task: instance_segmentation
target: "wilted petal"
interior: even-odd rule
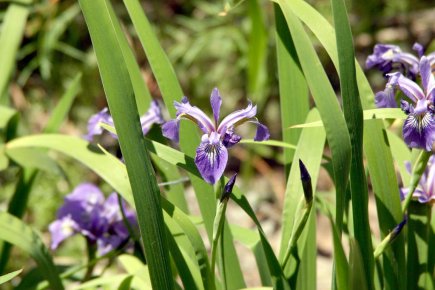
[[[162,127],[162,132],[163,136],[176,142],[180,141],[179,140],[179,129],[180,125],[179,123],[180,121],[178,119],[174,119],[164,123]]]
[[[49,225],[49,231],[51,235],[51,249],[56,249],[59,245],[61,242],[77,233],[79,228],[75,221],[70,217],[72,216],[66,216],[61,219],[58,219],[53,222]]]
[[[97,113],[91,116],[88,122],[87,129],[88,127],[88,134],[83,137],[88,141],[92,141],[94,136],[97,135],[101,135],[103,131],[103,129],[100,125],[100,123],[105,123],[111,126],[114,126],[112,117],[110,115],[107,108],[104,108],[104,109]]]
[[[213,112],[215,122],[215,126],[217,126],[219,120],[220,110],[222,102],[222,100],[219,92],[217,88],[214,88],[212,92],[210,97],[210,101]]]
[[[224,131],[228,130],[232,130],[235,127],[245,122],[250,120],[256,116],[257,110],[256,106],[253,106],[251,102],[250,101],[246,109],[238,110],[230,114],[223,119],[218,128],[217,132],[220,134],[224,133]]]
[[[188,101],[187,97],[183,97],[181,103],[177,102],[174,102],[174,105],[177,111],[176,116],[177,114],[177,119],[184,118],[191,120],[198,124],[201,130],[205,133],[209,133],[215,130],[215,128],[212,122],[206,114],[202,110],[195,106],[191,106]]]
[[[432,151],[432,145],[435,140],[435,123],[432,114],[429,112],[423,115],[409,114],[407,118],[404,123],[403,130],[403,134],[404,140],[407,145],[412,148],[421,148],[427,151]]]
[[[201,144],[199,146],[196,151],[195,163],[201,175],[206,182],[213,184],[221,177],[225,169],[228,159],[228,154],[227,150],[220,140],[220,135],[213,131],[209,136],[206,134],[202,136]]]
[[[160,107],[159,106],[157,101],[153,100],[150,105],[150,107],[146,114],[143,115],[140,119],[142,130],[144,135],[146,135],[154,123],[155,124],[161,124],[164,122]]]

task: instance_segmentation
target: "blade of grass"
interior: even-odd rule
[[[373,249],[369,224],[368,207],[368,191],[367,184],[363,162],[363,114],[356,79],[355,64],[355,60],[352,34],[348,20],[345,4],[343,0],[331,0],[336,36],[336,40],[337,52],[339,56],[339,72],[341,93],[343,101],[343,109],[345,118],[349,132],[352,148],[350,174],[350,179],[351,201],[353,212],[354,232],[356,240],[360,246],[361,254],[366,276],[365,281],[370,289],[374,288],[373,276],[374,272],[374,264]],[[342,202],[344,204],[344,194]]]
[[[0,104],[8,104],[8,95],[7,90],[10,79],[14,71],[14,67],[17,53],[19,50],[19,46],[23,37],[26,21],[32,7],[33,0],[27,0],[20,3],[12,3],[8,6],[2,25],[0,37],[0,63],[2,64],[2,68],[0,71]]]
[[[18,247],[25,252],[31,255],[37,264],[43,274],[49,283],[52,289],[64,289],[56,268],[48,251],[38,234],[20,220],[10,214],[4,212],[0,212],[0,239]]]
[[[52,112],[49,120],[45,126],[43,132],[46,133],[54,133],[58,131],[63,121],[66,117],[71,108],[73,102],[78,93],[80,92],[81,88],[80,84],[82,75],[81,73],[78,73],[71,82],[69,88],[65,92],[61,98],[59,102],[55,108]]]
[[[11,280],[20,274],[23,270],[24,269],[20,269],[4,275],[0,276],[0,285],[1,285]]]
[[[274,4],[276,35],[277,56],[279,89],[280,97],[281,119],[283,142],[291,144],[297,144],[301,131],[300,129],[292,130],[286,129],[293,125],[302,123],[305,119],[308,112],[309,106],[308,89],[300,65],[291,35],[285,22],[285,18],[277,4]],[[287,178],[290,171],[290,164],[293,160],[294,150],[284,149],[285,174]]]
[[[113,25],[113,20],[110,14],[108,2],[103,0],[83,0],[79,2],[86,21],[97,58],[98,65],[109,106],[117,130],[120,146],[125,162],[136,206],[142,241],[146,256],[152,284],[154,289],[174,289],[174,283],[171,272],[168,250],[164,229],[163,216],[160,204],[160,193],[148,153],[143,146],[143,138],[132,85],[125,62],[125,58]]]

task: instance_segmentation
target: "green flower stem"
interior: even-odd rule
[[[412,171],[411,182],[410,182],[408,195],[407,195],[403,204],[402,209],[403,215],[406,212],[412,199],[412,196],[414,192],[417,187],[421,177],[425,170],[429,159],[432,154],[432,152],[428,152],[423,150],[419,155],[415,163]]]
[[[215,271],[216,257],[218,246],[218,242],[223,230],[223,228],[225,221],[225,213],[227,205],[228,199],[223,199],[222,201],[218,201],[216,214],[215,216],[213,228],[212,248],[211,255],[211,267],[212,281],[215,281]]]
[[[406,197],[402,206],[402,212],[404,216],[408,210],[410,204],[412,200],[413,193],[417,187],[421,177],[425,170],[429,159],[433,152],[428,152],[423,150],[418,156],[413,168],[412,172],[411,181],[408,189],[408,193]],[[384,251],[396,238],[398,233],[394,231],[387,235],[375,249],[374,254],[375,259],[379,258]]]
[[[298,207],[299,209],[303,206],[302,211],[303,209],[303,212],[297,224],[293,229],[292,235],[291,235],[290,239],[282,265],[282,270],[286,267],[292,252],[297,245],[297,242],[307,222],[310,215],[313,202],[312,200],[308,202],[304,202],[305,200],[306,199],[302,199]],[[302,205],[305,203],[305,206]]]

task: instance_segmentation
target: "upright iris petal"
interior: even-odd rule
[[[246,122],[254,123],[257,127],[257,131],[254,140],[259,141],[267,140],[270,136],[268,128],[255,118],[257,110],[250,101],[247,108],[233,112],[226,117],[219,123],[220,110],[222,101],[219,91],[216,87],[212,92],[210,98],[214,122],[200,109],[191,105],[185,96],[180,102],[173,102],[176,109],[176,118],[165,123],[162,127],[162,131],[164,136],[174,141],[178,141],[179,137],[179,121],[182,119],[187,119],[195,122],[204,134],[202,137],[201,142],[196,151],[195,163],[202,177],[209,183],[214,184],[222,175],[225,169],[228,159],[228,153],[227,149],[238,143],[242,138],[234,132],[235,128]]]

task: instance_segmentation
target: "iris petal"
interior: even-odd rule
[[[225,131],[227,130],[231,130],[235,127],[255,117],[255,116],[257,112],[257,107],[253,106],[251,102],[250,101],[248,105],[245,109],[239,110],[238,110],[230,114],[223,119],[218,128],[217,132],[221,134]]]
[[[435,140],[435,123],[433,117],[431,113],[427,113],[421,116],[414,114],[409,114],[407,118],[404,123],[403,130],[403,134],[404,140],[407,145],[412,148],[422,148],[428,151],[432,151],[432,145]]]
[[[188,101],[187,97],[183,97],[181,103],[174,101],[174,105],[177,111],[176,115],[178,119],[182,118],[189,119],[197,123],[201,130],[205,133],[210,133],[216,130],[212,122],[206,114],[202,110],[195,106],[190,105]]]
[[[174,119],[164,123],[162,127],[162,132],[163,136],[176,142],[180,141],[179,140],[179,125],[180,121],[178,119]]]
[[[397,107],[397,102],[396,104],[394,89],[391,85],[387,85],[384,91],[383,91],[376,93],[375,98],[375,103],[378,108],[393,108]]]
[[[212,92],[210,97],[210,101],[213,112],[215,123],[216,124],[218,124],[220,112],[222,101],[220,94],[217,88],[214,88]]]
[[[220,140],[220,136],[214,131],[210,136],[206,135],[203,135],[201,143],[197,149],[195,159],[195,163],[201,175],[205,181],[211,184],[216,183],[220,178],[223,174],[228,160],[228,154],[227,150]]]

